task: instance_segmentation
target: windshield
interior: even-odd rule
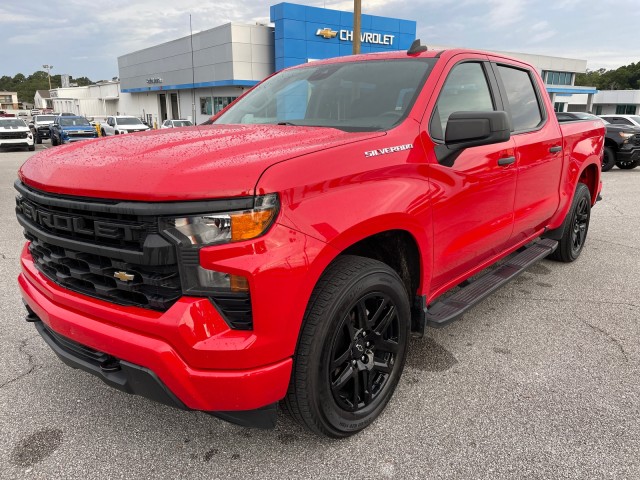
[[[62,126],[90,126],[90,123],[85,118],[81,117],[61,117],[59,120],[59,124]]]
[[[191,126],[193,125],[190,121],[186,120],[174,120],[173,123],[174,127],[180,127]]]
[[[19,119],[0,119],[0,127],[9,128],[23,127],[27,127],[27,126],[23,120]]]
[[[53,115],[39,115],[33,118],[35,119],[33,120],[41,122],[48,121],[54,121],[56,117]]]
[[[282,72],[268,79],[238,100],[213,123],[217,124],[274,124],[331,127],[349,131],[367,131],[386,130],[399,123],[410,109],[436,59],[394,59],[328,64],[315,66],[311,65]]]
[[[137,118],[117,118],[116,121],[118,125],[143,125],[141,121]]]

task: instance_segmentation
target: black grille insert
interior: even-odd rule
[[[26,139],[28,135],[28,132],[0,132],[0,139]]]
[[[55,283],[74,291],[118,304],[144,307],[163,311],[168,309],[181,295],[181,286],[177,265],[146,267],[130,264],[107,257],[74,250],[46,243],[29,234],[27,238],[31,241],[29,249],[38,270]]]

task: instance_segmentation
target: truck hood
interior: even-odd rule
[[[147,201],[166,201],[220,198],[253,195],[255,186],[261,174],[271,165],[310,153],[385,135],[385,132],[367,132],[351,133],[329,128],[268,125],[214,125],[150,131],[86,141],[54,149],[48,149],[29,158],[19,171],[19,177],[26,184],[34,188],[53,193],[87,197]]]

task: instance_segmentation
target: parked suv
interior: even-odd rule
[[[56,118],[56,116],[52,115],[37,115],[33,117],[33,121],[29,124],[32,131],[36,143],[41,144],[43,139],[47,139],[50,138],[50,132],[49,128]]]
[[[165,120],[162,125],[160,129],[175,128],[193,126],[193,123],[189,120],[179,119],[175,119],[173,120]]]
[[[142,122],[139,118],[132,116],[110,116],[105,123],[101,125],[101,132],[102,136],[107,136],[123,134],[149,130],[149,127]]]
[[[24,147],[31,151],[35,150],[33,135],[24,120],[17,118],[0,118],[0,148],[11,147]]]

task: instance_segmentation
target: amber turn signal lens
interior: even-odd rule
[[[237,241],[251,239],[260,235],[264,232],[271,222],[275,213],[275,209],[267,209],[265,210],[245,212],[237,214],[232,214],[231,233],[232,241]]]
[[[247,278],[242,276],[234,275],[230,275],[230,290],[233,292],[249,292],[249,286]]]

